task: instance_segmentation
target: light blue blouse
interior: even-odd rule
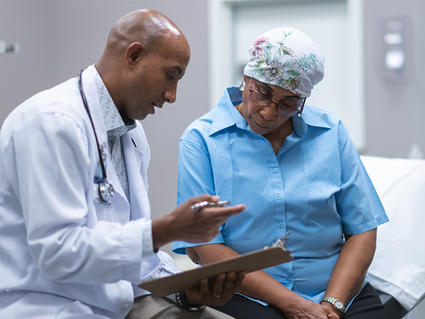
[[[228,219],[218,236],[209,243],[222,243],[242,254],[271,245],[279,238],[290,232],[286,245],[296,260],[264,270],[289,289],[310,300],[319,303],[323,297],[334,266],[344,241],[343,234],[357,234],[371,230],[388,220],[379,198],[362,164],[358,154],[343,124],[331,114],[317,108],[306,106],[301,117],[292,117],[294,131],[287,137],[277,156],[266,138],[252,131],[247,123],[234,106],[241,102],[241,91],[233,87],[226,90],[217,107],[192,123],[186,130],[180,140],[178,172],[178,204],[182,203],[191,197],[206,193],[219,195],[222,200],[229,200],[233,204],[246,204],[246,211]],[[184,248],[199,245],[183,242],[175,242],[172,247],[176,253],[186,253]]]

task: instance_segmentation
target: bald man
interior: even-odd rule
[[[209,308],[199,310],[201,305],[220,305],[228,301],[240,285],[243,274],[220,274],[214,282],[202,281],[199,287],[164,299],[152,296],[136,286],[142,281],[171,274],[178,271],[169,255],[158,250],[166,243],[177,240],[196,242],[209,242],[218,232],[219,226],[229,217],[242,211],[245,206],[207,208],[195,213],[190,206],[201,201],[218,201],[218,197],[206,195],[191,199],[163,217],[152,221],[147,191],[147,170],[150,156],[148,143],[140,121],[166,103],[173,103],[176,99],[177,83],[184,75],[191,54],[188,41],[176,25],[165,16],[153,10],[140,10],[128,14],[118,20],[110,32],[103,55],[97,63],[80,72],[79,76],[33,96],[16,108],[4,122],[0,135],[0,318],[79,318],[223,318],[227,316]]]

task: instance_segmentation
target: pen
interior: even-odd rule
[[[202,201],[203,202],[199,202],[191,206],[191,209],[197,212],[207,207],[213,207],[224,206],[230,204],[230,202],[228,201],[220,201],[216,202]]]

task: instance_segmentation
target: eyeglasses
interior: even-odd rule
[[[285,115],[292,114],[296,112],[300,115],[302,113],[306,98],[304,98],[297,96],[287,96],[282,99],[278,102],[273,101],[271,98],[257,90],[252,89],[252,83],[256,80],[251,79],[249,91],[250,91],[250,97],[252,101],[260,106],[265,107],[270,105],[275,104],[277,110],[280,115]]]

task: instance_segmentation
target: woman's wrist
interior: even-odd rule
[[[299,295],[288,289],[285,286],[281,285],[283,286],[279,297],[276,301],[272,301],[271,304],[272,304],[279,309],[282,313],[286,313],[292,309],[297,309],[302,308],[302,306],[307,300]]]

